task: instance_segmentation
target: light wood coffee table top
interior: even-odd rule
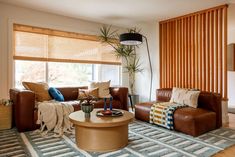
[[[69,117],[71,122],[76,125],[87,127],[109,127],[120,126],[120,125],[128,123],[132,121],[134,117],[135,116],[131,113],[127,111],[118,109],[123,112],[123,116],[117,117],[104,117],[96,116],[96,112],[100,110],[102,110],[102,108],[99,109],[95,109],[91,112],[91,116],[89,119],[85,119],[85,115],[84,115],[83,111],[80,110],[70,114]]]
[[[82,111],[78,111],[70,114],[69,117],[70,121],[75,125],[75,131],[76,143],[78,147],[84,150],[88,151],[101,152],[112,151],[123,148],[124,147],[128,144],[128,124],[134,119],[134,115],[131,113],[127,111],[121,110],[123,112],[123,116],[117,117],[102,117],[96,116],[96,112],[103,109],[94,109],[92,113],[91,112],[91,117],[86,119],[84,114]]]

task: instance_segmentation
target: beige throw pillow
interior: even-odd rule
[[[187,91],[187,92],[184,96],[183,101],[184,99],[184,104],[185,104],[191,107],[196,108],[197,108],[198,104],[198,99],[200,92],[201,91],[189,91],[191,90]]]
[[[98,98],[99,94],[98,96],[98,88],[93,88],[95,89],[77,89],[79,90],[78,93],[79,91],[78,99],[81,99],[87,97],[89,95],[93,96],[97,98]]]
[[[111,97],[109,89],[110,87],[110,80],[106,82],[92,82],[89,87],[89,89],[98,88],[98,97],[101,98],[106,98],[107,96],[107,98]]]
[[[194,108],[197,108],[198,104],[198,99],[200,92],[201,91],[193,91],[189,89],[179,88],[174,87],[172,92],[172,96],[170,102],[176,102],[174,103],[184,104]]]
[[[22,83],[25,88],[34,92],[36,96],[36,101],[42,102],[43,101],[48,101],[52,99],[49,94],[48,91],[49,87],[47,83],[42,83],[44,82],[39,83],[27,82],[22,82]]]
[[[174,87],[172,93],[172,95],[170,101],[171,102],[182,104],[184,104],[184,96],[187,92],[189,90],[182,88],[178,88]]]

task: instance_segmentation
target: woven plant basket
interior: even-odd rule
[[[9,106],[1,105],[0,103],[0,130],[9,129],[12,127],[12,105],[7,105]]]

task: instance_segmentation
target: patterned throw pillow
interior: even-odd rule
[[[36,101],[42,102],[43,101],[48,101],[52,99],[49,94],[48,91],[49,87],[47,83],[42,83],[44,82],[39,83],[27,82],[22,82],[22,83],[25,88],[34,92],[36,96]]]
[[[97,88],[98,88],[98,97],[100,98],[104,98],[108,97],[107,98],[111,97],[109,89],[110,87],[110,80],[106,82],[92,82],[89,87],[90,89]]]
[[[172,95],[170,101],[171,102],[172,102],[180,104],[184,104],[184,95],[187,93],[188,89],[180,88],[178,88],[174,87],[172,91]]]
[[[198,104],[198,99],[200,92],[201,91],[192,91],[191,90],[187,91],[187,92],[184,96],[183,101],[184,99],[184,104],[185,104],[191,107],[196,108],[197,108]]]
[[[194,91],[189,89],[179,88],[174,87],[172,92],[172,96],[170,102],[175,102],[175,103],[187,105],[194,108],[197,108],[198,104],[198,99],[200,92],[201,91]]]
[[[98,98],[98,88],[94,88],[92,89],[78,89],[78,91],[79,95],[78,93],[78,99],[81,99],[87,97],[89,95],[93,96],[97,98]]]

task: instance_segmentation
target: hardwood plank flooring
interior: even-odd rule
[[[235,146],[233,146],[229,148],[216,154],[216,155],[213,156],[216,157],[235,157]],[[229,124],[228,124],[223,127],[229,127],[227,128],[235,129],[235,114],[228,114],[229,116]]]

